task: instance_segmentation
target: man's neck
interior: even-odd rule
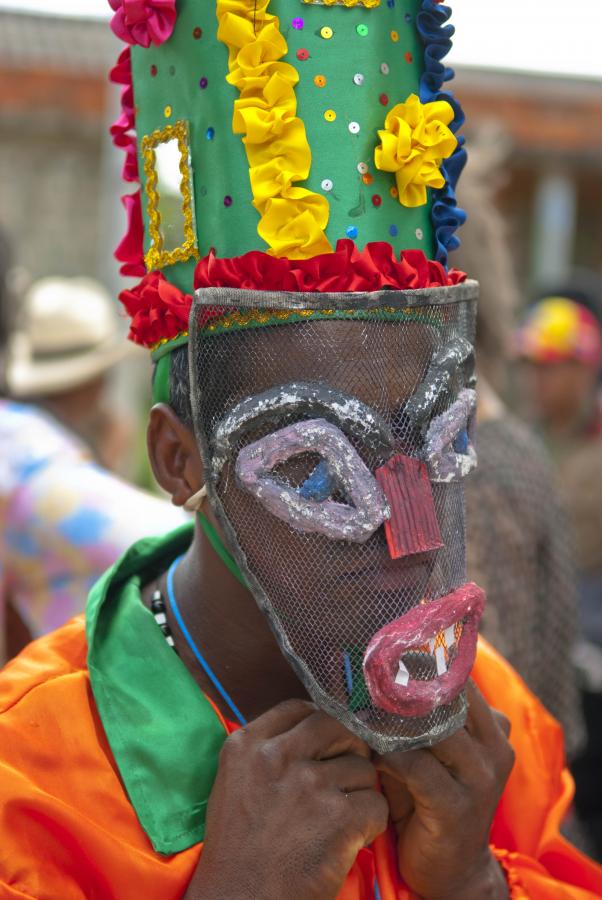
[[[215,553],[197,524],[192,545],[175,572],[173,587],[181,615],[194,642],[227,692],[246,719],[253,719],[279,702],[294,697],[306,698],[307,693],[282,654],[267,622],[249,591],[238,582]],[[232,718],[232,714],[201,668],[168,608],[168,618],[178,651],[184,663],[201,688],[214,700],[226,718]],[[165,575],[160,584],[163,595],[167,596]]]

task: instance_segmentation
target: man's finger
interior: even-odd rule
[[[404,823],[413,812],[415,808],[414,801],[411,794],[406,785],[397,779],[381,771],[380,780],[383,792],[387,800],[389,807],[391,819],[396,827],[402,827]]]
[[[363,846],[367,846],[386,830],[388,824],[389,810],[388,805],[383,795],[374,789],[351,792],[344,798],[344,802],[349,804],[351,813],[354,823],[358,825],[361,831],[363,839]]]
[[[475,684],[468,684],[467,691],[469,710],[465,726],[448,738],[433,746],[430,751],[450,772],[459,781],[468,786],[478,784],[487,774],[487,768],[505,743],[510,730],[510,723],[504,715],[489,706]]]
[[[373,761],[378,771],[382,772],[406,785],[413,798],[415,805],[432,810],[440,805],[442,797],[456,793],[458,789],[457,782],[451,773],[433,754],[430,750],[421,749],[405,752],[394,752],[373,756]]]
[[[510,735],[511,731],[511,722],[505,714],[498,710],[492,707],[491,710],[494,717],[499,727],[502,731],[505,737],[508,739]]]
[[[351,732],[337,720],[322,711],[314,710],[312,714],[302,720],[287,734],[281,736],[279,740],[287,742],[295,756],[308,759],[323,760],[333,758],[343,754],[350,753],[369,758],[372,753],[365,742]]]
[[[377,775],[374,765],[367,759],[354,754],[348,754],[337,758],[316,762],[312,762],[310,770],[313,774],[325,788],[335,786],[343,793],[351,793],[358,790],[375,789],[377,782]]]
[[[475,683],[471,680],[467,685],[468,714],[465,726],[466,731],[483,745],[488,746],[494,745],[499,741],[500,729],[506,738],[510,735],[510,722],[504,714],[491,708]]]
[[[300,722],[316,712],[316,705],[306,700],[295,699],[285,701],[272,708],[240,730],[262,740],[266,740],[288,732]]]
[[[450,773],[455,778],[461,781],[465,781],[464,775],[469,773],[471,769],[478,766],[478,757],[482,752],[482,748],[464,726],[449,737],[431,747],[430,751],[435,757]]]

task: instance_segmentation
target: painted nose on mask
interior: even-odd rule
[[[431,552],[444,546],[435,509],[428,469],[424,462],[416,458],[397,454],[375,472],[375,477],[385,496],[391,516],[384,522],[384,526],[389,552],[392,560],[412,555]]]

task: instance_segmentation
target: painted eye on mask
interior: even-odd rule
[[[466,339],[456,336],[453,340],[442,346],[433,354],[425,377],[415,393],[407,402],[403,412],[406,419],[424,435],[430,423],[433,410],[450,399],[457,381],[471,389],[474,387],[474,348]]]
[[[323,419],[333,421],[382,460],[389,459],[394,447],[394,438],[386,422],[372,409],[353,396],[318,383],[300,382],[291,382],[244,399],[231,409],[217,425],[213,443],[213,458],[212,467],[216,476],[220,475],[223,465],[233,452],[235,447],[248,433],[262,424],[274,425],[283,424],[289,415],[297,419],[301,413],[309,419]]]
[[[431,481],[447,483],[465,477],[477,466],[477,457],[474,445],[474,428],[476,404],[476,391],[466,387],[460,393],[456,401],[444,412],[430,421],[427,432],[423,456],[429,470]]]
[[[235,472],[239,486],[255,497],[268,511],[300,532],[321,534],[332,539],[363,543],[378,529],[390,515],[383,491],[343,432],[324,418],[299,421],[270,434],[241,449],[236,459]],[[307,454],[320,458],[296,488],[278,476],[278,468]]]

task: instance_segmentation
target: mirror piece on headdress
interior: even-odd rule
[[[177,139],[174,138],[158,145],[155,149],[155,168],[157,176],[157,209],[159,216],[161,233],[164,251],[171,253],[185,242],[184,218],[181,212],[181,184],[182,176],[180,170],[181,157]]]
[[[144,137],[141,144],[145,176],[146,207],[148,216],[150,245],[145,256],[145,263],[149,271],[179,262],[184,262],[192,257],[199,258],[194,211],[192,174],[188,123],[182,120],[173,125],[169,125]]]

